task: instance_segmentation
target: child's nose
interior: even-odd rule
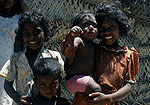
[[[46,92],[50,92],[51,90],[52,89],[48,88],[47,87]]]
[[[95,28],[91,25],[88,27],[89,31],[93,31],[94,29]]]
[[[111,33],[110,32],[110,29],[105,29],[104,33],[107,34]]]
[[[89,25],[89,29],[93,29],[94,28],[93,25]]]
[[[35,39],[36,37],[36,35],[35,34],[31,34],[31,39]]]
[[[51,92],[52,90],[52,88],[51,87],[47,87],[46,90],[47,92]]]

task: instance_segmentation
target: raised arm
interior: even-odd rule
[[[125,85],[116,92],[112,94],[108,94],[106,95],[102,93],[98,92],[90,94],[89,95],[90,99],[89,100],[89,105],[99,105],[113,102],[118,101],[124,98],[130,93],[131,89],[131,84],[127,83]]]
[[[65,68],[69,67],[72,63],[74,59],[75,55],[75,52],[77,48],[79,43],[80,43],[80,39],[75,40],[75,37],[79,36],[81,36],[79,35],[83,33],[81,28],[79,26],[75,26],[72,28],[71,29],[67,35],[65,41],[62,42],[62,47],[61,45],[62,52],[66,58],[65,67]]]

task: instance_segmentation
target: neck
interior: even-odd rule
[[[109,48],[121,47],[120,46],[118,42],[118,39],[116,42],[111,45],[107,45],[102,42],[102,45],[104,45]]]
[[[82,39],[83,40],[88,43],[91,44],[93,44],[93,40],[86,40],[84,37],[80,36]]]
[[[43,47],[41,47],[37,49],[31,49],[28,47],[27,46],[27,50],[26,54],[31,54],[32,55],[33,54],[34,55],[39,53],[42,48]]]
[[[15,15],[15,13],[12,8],[7,9],[1,8],[0,9],[0,16],[4,17],[8,17],[9,18]]]

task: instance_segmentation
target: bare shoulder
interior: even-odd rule
[[[78,47],[80,45],[84,45],[84,43],[82,39],[83,38],[77,37],[74,39],[74,43],[75,47]]]

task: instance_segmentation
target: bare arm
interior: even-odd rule
[[[5,79],[4,86],[4,88],[6,92],[14,101],[20,105],[23,105],[21,104],[26,105],[32,105],[32,103],[31,102],[27,102],[31,100],[32,99],[26,96],[24,96],[18,95],[20,94],[16,91],[15,90],[13,87],[13,82],[15,81],[12,81],[10,82]]]
[[[17,93],[13,87],[13,82],[15,81],[12,81],[10,82],[5,79],[4,86],[4,88],[7,94],[17,103],[21,102],[20,101],[21,94],[20,96],[18,93],[18,91]]]
[[[75,26],[73,27],[72,27],[67,36],[65,40],[65,42],[64,47],[66,47],[69,43],[73,48],[74,46],[74,38],[78,36],[81,36],[79,35],[83,33],[81,28],[79,26]]]
[[[90,94],[89,95],[90,99],[89,100],[89,105],[97,105],[109,103],[113,102],[118,101],[124,98],[130,93],[131,89],[131,84],[127,83],[128,84],[124,84],[126,85],[124,86],[116,92],[112,94],[108,94],[106,95],[102,93],[98,92]]]
[[[69,67],[72,63],[74,59],[75,55],[76,48],[78,47],[79,42],[77,41],[76,43],[75,38],[75,37],[80,36],[81,32],[82,34],[82,29],[80,27],[76,26],[75,26],[72,28],[71,29],[66,37],[65,41],[62,43],[62,48],[61,46],[62,52],[66,58],[65,67],[65,68]]]
[[[126,97],[127,95],[128,97],[128,95],[131,91],[131,84],[127,83],[127,84],[116,92],[110,95],[112,98],[113,103],[115,101],[117,101]]]

